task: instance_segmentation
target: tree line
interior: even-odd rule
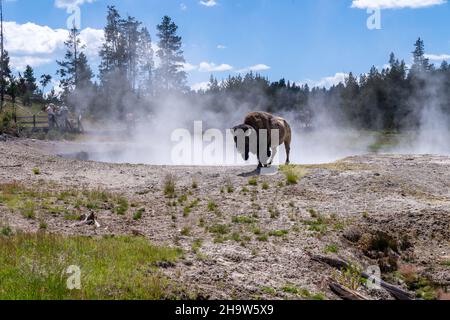
[[[359,128],[374,130],[397,130],[420,127],[422,111],[431,104],[445,115],[450,115],[450,67],[445,61],[437,68],[426,58],[424,41],[419,38],[414,45],[413,64],[409,66],[391,53],[387,66],[380,70],[374,66],[368,72],[357,76],[351,72],[343,82],[328,88],[311,87],[306,84],[298,84],[282,79],[273,83],[267,78],[252,72],[243,75],[239,74],[220,80],[212,76],[207,89],[197,92],[191,91],[187,85],[187,76],[183,68],[185,61],[182,48],[182,39],[178,34],[178,26],[166,15],[157,27],[157,43],[153,43],[149,30],[141,22],[130,16],[122,17],[114,6],[108,6],[104,42],[99,53],[100,63],[96,82],[80,39],[80,32],[75,28],[69,31],[64,59],[57,62],[58,67],[57,74],[62,92],[58,97],[52,90],[45,100],[59,100],[66,104],[74,111],[81,112],[98,119],[113,115],[121,119],[128,113],[148,112],[158,105],[159,100],[168,95],[175,95],[189,101],[191,105],[199,105],[217,112],[230,112],[242,105],[247,105],[249,109],[266,111],[274,113],[292,113],[302,126],[312,126],[315,118],[323,114],[330,116],[335,122]],[[43,92],[52,80],[51,75],[42,75],[38,82],[30,65],[16,79],[11,73],[8,55],[5,51],[4,65],[5,79],[1,84],[12,98],[21,97],[26,105],[34,99],[44,99]]]

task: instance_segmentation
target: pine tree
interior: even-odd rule
[[[141,30],[139,35],[138,58],[138,62],[140,74],[140,91],[144,92],[146,95],[153,96],[154,94],[154,73],[155,69],[154,56],[154,51],[152,47],[152,40],[148,29],[144,27]]]
[[[10,58],[8,53],[9,52],[5,50],[3,56],[3,66],[1,69],[3,73],[3,74],[0,78],[0,94],[3,95],[7,89],[8,82],[10,82],[12,78],[12,74],[10,64]],[[4,97],[2,95],[1,100],[4,101]]]
[[[425,56],[425,48],[424,41],[420,38],[416,41],[415,45],[415,49],[412,53],[414,62],[412,68],[412,72],[414,73],[426,71],[430,71],[432,69],[432,65],[429,62],[429,58],[428,60]]]
[[[23,78],[24,77],[27,90],[31,95],[35,93],[36,89],[38,88],[36,82],[36,77],[34,76],[34,72],[33,68],[29,65],[27,65],[25,70]]]
[[[69,37],[65,44],[67,50],[63,61],[57,61],[57,63],[60,68],[57,72],[61,79],[61,86],[64,91],[63,95],[67,97],[68,94],[79,86],[86,85],[86,82],[90,82],[93,76],[92,70],[90,68],[86,57],[82,50],[86,48],[81,43],[80,34],[77,28],[73,27],[69,33]]]
[[[156,53],[160,60],[160,65],[156,72],[158,86],[165,91],[173,90],[178,91],[186,90],[186,81],[187,75],[182,69],[185,62],[182,49],[182,38],[177,35],[178,26],[168,16],[164,16],[161,23],[157,26],[159,41],[159,49]]]

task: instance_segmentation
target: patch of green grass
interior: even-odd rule
[[[13,233],[12,228],[8,226],[4,226],[0,228],[0,235],[5,236],[7,237],[12,235]]]
[[[129,203],[127,199],[124,197],[118,197],[117,200],[117,204],[115,210],[116,214],[121,215],[125,215],[128,211],[129,207]]]
[[[210,200],[207,205],[207,207],[208,211],[213,212],[218,208],[218,205],[212,200]]]
[[[337,245],[333,244],[329,245],[328,244],[324,250],[325,253],[336,253],[334,254],[338,253],[339,249],[338,249]]]
[[[227,193],[231,194],[232,193],[234,192],[234,187],[232,183],[231,179],[227,179],[226,185]]]
[[[269,232],[269,236],[276,237],[282,237],[287,235],[290,233],[286,230],[274,230],[276,231],[271,231]]]
[[[198,182],[195,180],[193,180],[192,185],[191,184],[192,189],[198,189]]]
[[[34,201],[28,200],[20,206],[20,211],[23,216],[28,219],[35,219],[36,215],[36,205]]]
[[[443,266],[450,267],[450,260],[444,260],[446,261],[442,261],[441,263]]]
[[[270,217],[271,219],[275,219],[279,218],[280,214],[279,210],[273,206],[272,205],[269,209]]]
[[[246,187],[242,187],[242,193],[243,193],[245,194],[249,192],[249,189]]]
[[[154,268],[153,272],[149,272],[149,265],[155,265],[159,262],[176,262],[182,253],[179,249],[153,246],[146,239],[137,237],[113,237],[103,238],[73,237],[67,238],[62,236],[41,233],[37,234],[19,234],[8,237],[0,237],[0,277],[2,284],[0,290],[0,300],[135,300],[149,300],[170,299],[175,297],[176,293],[172,291],[169,280]],[[69,267],[74,265],[79,267],[81,271],[81,290],[68,290],[67,281],[71,275],[66,273]]]
[[[188,217],[192,211],[193,210],[189,207],[185,207],[183,210],[183,215],[184,217]]]
[[[237,232],[233,232],[230,238],[230,239],[236,242],[239,242],[243,239],[241,239],[241,235]]]
[[[203,241],[202,239],[196,239],[193,243],[191,248],[193,252],[197,254],[201,248],[202,247]]]
[[[270,239],[269,238],[267,234],[261,234],[257,236],[256,239],[261,242],[266,242]]]
[[[316,213],[313,215],[312,213],[313,219],[303,221],[304,224],[308,226],[308,230],[322,234],[326,233],[328,229],[328,226],[329,222],[327,218],[322,215]]]
[[[270,187],[268,183],[266,182],[264,182],[262,186],[262,189],[265,190],[269,190]]]
[[[258,179],[255,177],[253,177],[248,180],[248,185],[253,186],[257,186],[258,184]]]
[[[44,221],[40,221],[39,224],[39,229],[42,230],[46,230],[48,228],[48,224]]]
[[[311,298],[313,300],[320,300],[318,301],[326,300],[326,296],[322,293],[316,293],[318,294],[314,294]]]
[[[293,185],[298,184],[299,180],[303,178],[307,173],[306,169],[302,167],[293,165],[287,165],[279,167],[281,171],[285,176],[287,185]]]
[[[277,292],[276,289],[275,289],[271,287],[263,287],[261,288],[262,292],[263,292],[269,295],[274,296],[278,293]]]
[[[32,170],[35,175],[40,175],[41,173],[41,172],[40,168],[33,168],[33,170]]]
[[[223,224],[217,224],[210,226],[208,229],[210,233],[221,235],[225,235],[229,233],[230,232],[230,228],[229,225]]]
[[[68,221],[79,221],[80,219],[80,215],[73,213],[68,213],[64,215],[64,219]]]
[[[184,236],[189,236],[191,231],[191,228],[189,227],[184,227],[181,231],[181,235]]]
[[[252,218],[245,216],[235,216],[232,218],[232,222],[234,223],[241,224],[251,224],[255,222],[256,221]]]
[[[143,215],[145,212],[145,208],[140,208],[142,209],[137,210],[133,216],[133,220],[137,221],[142,219]]]
[[[176,185],[175,178],[173,175],[169,174],[167,175],[166,176],[164,182],[164,192],[165,196],[169,198],[173,198],[175,197]]]
[[[183,195],[178,198],[178,202],[181,204],[185,203],[188,199],[187,195]]]
[[[282,287],[282,291],[285,293],[295,294],[295,295],[299,293],[299,289],[296,287],[292,285],[286,285]]]

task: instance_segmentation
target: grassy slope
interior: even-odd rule
[[[181,254],[179,250],[170,248],[152,246],[144,238],[116,237],[107,238],[65,237],[43,233],[35,234],[20,234],[13,235],[0,235],[0,300],[30,299],[35,300],[58,299],[157,299],[172,298],[168,290],[170,284],[166,278],[157,270],[156,263],[164,261],[171,262],[175,261]],[[67,273],[68,266],[77,265],[81,271],[81,290],[68,290],[67,281],[71,275]]]
[[[153,246],[144,239],[136,237],[87,238],[85,237],[64,237],[45,233],[45,214],[63,214],[67,220],[80,220],[79,215],[70,212],[86,212],[90,210],[97,212],[100,208],[109,207],[117,214],[124,214],[129,208],[128,201],[122,197],[97,190],[89,191],[80,191],[70,190],[55,192],[44,191],[33,188],[25,188],[17,183],[0,184],[0,206],[11,212],[19,212],[29,219],[36,220],[41,219],[41,232],[37,234],[14,233],[10,227],[0,222],[0,299],[30,299],[34,300],[47,299],[152,299],[177,298],[176,294],[168,280],[156,268],[156,262],[175,262],[182,254],[179,249]],[[68,290],[66,285],[69,275],[65,273],[71,264],[81,268],[81,290]]]

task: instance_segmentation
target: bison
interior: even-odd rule
[[[231,129],[234,136],[235,143],[238,150],[246,161],[249,159],[250,153],[256,154],[258,158],[258,168],[266,167],[272,164],[279,146],[283,144],[285,145],[286,153],[286,164],[290,164],[290,155],[292,134],[291,127],[285,119],[278,117],[266,112],[251,112],[246,117],[244,123]],[[273,130],[278,130],[278,137],[277,141],[272,141],[273,136],[272,134]],[[265,148],[265,150],[260,150],[260,146]],[[266,141],[261,141],[262,138]]]

